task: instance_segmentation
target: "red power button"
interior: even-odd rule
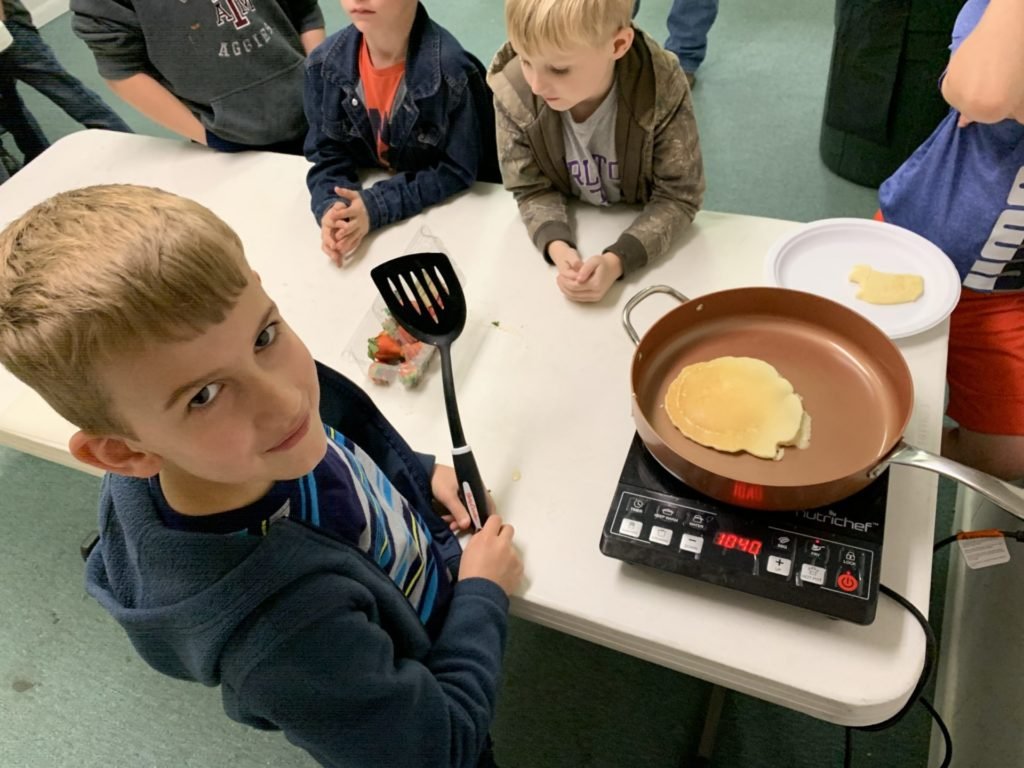
[[[857,590],[859,586],[859,581],[855,575],[849,571],[843,571],[837,578],[837,586],[842,590],[846,592],[853,592]]]

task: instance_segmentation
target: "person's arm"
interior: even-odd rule
[[[139,73],[124,79],[106,81],[111,90],[126,102],[143,114],[168,129],[195,142],[206,144],[206,132],[204,127],[183,102],[173,95],[169,90],[147,74]]]
[[[89,48],[95,59],[99,73],[106,81],[125,79],[139,73],[145,73],[155,77],[157,73],[148,57],[146,40],[140,23],[135,14],[131,0],[70,0],[72,30]]]
[[[447,135],[440,138],[443,143],[441,160],[428,168],[400,170],[395,175],[374,184],[363,192],[363,200],[368,210],[371,230],[412,217],[427,207],[437,204],[470,187],[476,179],[479,157],[480,125],[467,82],[461,93],[448,95],[453,103],[448,112]],[[415,141],[419,130],[414,126],[410,141]],[[442,88],[448,87],[442,80]]]
[[[659,257],[668,250],[676,236],[691,224],[703,201],[705,181],[697,128],[692,105],[692,96],[687,92],[683,100],[655,129],[653,156],[653,187],[650,198],[641,212],[615,243],[603,249],[620,257],[623,276]],[[678,77],[683,78],[682,70],[678,70]]]
[[[1024,29],[1024,0],[990,0],[977,24],[958,46],[954,32],[954,50],[941,86],[943,96],[949,104],[961,113],[963,122],[995,123],[1008,118],[1024,122],[1024,47],[1019,43]],[[972,10],[969,4],[961,14]]]
[[[303,103],[309,129],[304,146],[304,154],[312,164],[307,174],[307,184],[311,198],[311,209],[319,226],[322,222],[323,216],[332,205],[340,200],[335,191],[336,187],[355,190],[361,189],[355,162],[347,147],[326,134],[323,130],[324,117],[323,113],[324,93],[326,86],[321,75],[320,61],[314,60],[306,66]],[[335,99],[340,99],[336,86],[332,86]]]
[[[206,144],[206,132],[200,122],[182,102],[160,82],[158,74],[148,57],[145,35],[130,0],[71,0],[73,32],[86,43],[95,58],[99,72],[114,93],[145,115],[172,131],[194,141]]]
[[[525,134],[496,98],[495,103],[495,116],[499,162],[504,186],[513,194],[530,238],[547,261],[554,264],[548,249],[553,242],[562,241],[574,251],[575,241],[568,217],[566,198],[541,171]]]
[[[299,34],[301,44],[307,56],[321,43],[325,40],[325,26],[323,14],[319,7],[317,0],[278,0],[282,8],[291,21],[295,29]]]
[[[315,29],[311,29],[300,34],[300,40],[304,50],[308,56],[316,47],[326,39],[325,31],[322,27]]]

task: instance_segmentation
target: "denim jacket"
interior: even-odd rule
[[[451,34],[431,20],[420,3],[410,34],[405,67],[406,96],[392,113],[390,127],[390,160],[396,174],[361,191],[371,230],[409,217],[467,188],[476,180],[499,182],[492,97],[482,64],[462,47]],[[358,60],[362,34],[352,25],[331,36],[312,53],[306,67],[304,101],[309,130],[303,151],[313,165],[307,176],[312,212],[319,223],[325,211],[338,199],[333,188],[361,189],[357,169],[380,166],[369,116],[357,90],[359,82]]]

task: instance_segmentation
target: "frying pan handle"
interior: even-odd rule
[[[927,452],[901,441],[894,450],[868,474],[872,479],[880,475],[888,464],[898,464],[925,469],[950,478],[971,488],[1002,509],[1020,519],[1024,519],[1024,491],[988,474],[938,455]]]
[[[689,298],[668,285],[655,285],[642,290],[628,300],[623,310],[622,319],[622,323],[627,333],[635,345],[639,344],[640,338],[630,321],[630,315],[632,311],[638,304],[651,295],[657,293],[665,293],[671,295],[681,303],[689,302]]]

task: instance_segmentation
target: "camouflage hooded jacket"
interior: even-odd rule
[[[674,238],[691,223],[702,202],[705,183],[697,130],[688,83],[675,57],[638,29],[630,50],[615,65],[619,93],[614,141],[620,165],[622,202],[643,204],[643,210],[615,242],[604,249],[620,256],[625,275],[667,252]],[[573,193],[566,165],[561,116],[532,92],[523,75],[519,56],[507,42],[494,57],[487,79],[494,93],[498,151],[504,185],[514,194],[531,239],[547,259],[547,246],[555,239],[575,243],[567,214],[567,200]]]

